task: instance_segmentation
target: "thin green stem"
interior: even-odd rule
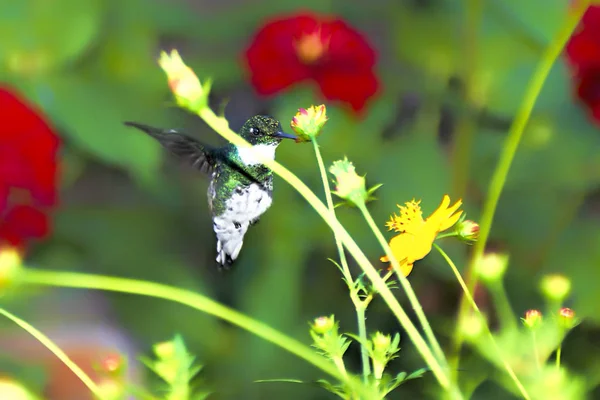
[[[203,295],[163,284],[132,279],[70,272],[46,271],[31,269],[24,269],[18,276],[18,282],[24,284],[100,290],[133,294],[163,299],[179,303],[222,319],[248,331],[282,348],[315,366],[330,375],[342,381],[347,381],[348,377],[341,374],[337,368],[307,346],[261,322],[253,319],[237,311],[227,307]]]
[[[469,292],[473,291],[477,283],[477,276],[474,272],[475,263],[483,254],[491,229],[495,212],[511,166],[528,121],[545,82],[555,62],[588,6],[589,1],[579,0],[569,12],[563,25],[546,49],[526,89],[522,104],[519,108],[507,136],[497,165],[489,184],[487,197],[483,207],[480,223],[479,239],[476,243],[466,271],[466,279]],[[450,366],[454,369],[458,367],[458,362],[463,339],[460,327],[468,308],[468,300],[464,294],[460,303],[456,329],[454,333],[453,360]]]
[[[448,374],[444,371],[436,357],[432,353],[426,343],[385,282],[360,248],[345,229],[311,190],[297,176],[277,162],[264,157],[256,151],[255,156],[265,165],[289,184],[305,199],[336,234],[343,244],[372,283],[375,289],[381,296],[406,332],[412,342],[442,388],[453,391]],[[247,147],[251,147],[250,144],[230,129],[227,120],[216,116],[210,109],[204,108],[198,111],[198,115],[214,130],[227,140],[235,145]],[[455,398],[463,398],[460,393],[456,391]]]
[[[463,290],[463,293],[469,303],[473,309],[481,319],[482,321],[486,321],[484,317],[469,291],[467,286],[456,266],[449,256],[443,251],[440,246],[433,242],[433,245],[446,261],[451,268],[455,275],[455,276]],[[491,342],[496,350],[498,357],[501,362],[523,397],[526,399],[530,399],[530,398],[525,388],[518,378],[510,365],[503,356],[500,348],[486,322],[485,327]]]
[[[538,371],[541,371],[542,367],[541,363],[537,341],[537,339],[535,331],[535,327],[531,329],[531,331],[533,346],[535,361]]]
[[[450,233],[446,233],[440,234],[436,236],[436,240],[439,239],[451,237],[455,237],[459,236],[459,233],[455,232],[448,232]]]
[[[367,339],[366,324],[365,315],[368,304],[363,303],[358,294],[356,289],[356,285],[350,271],[342,243],[334,231],[334,237],[340,260],[344,277],[350,291],[350,296],[355,308],[357,320],[359,339],[360,337],[362,371],[363,381],[366,383],[371,372],[368,350],[366,347]],[[324,189],[328,208],[332,214],[337,220],[334,207],[327,173],[319,147],[316,138],[313,138],[312,141],[319,168]]]
[[[556,354],[556,366],[557,370],[560,370],[561,362],[562,342],[558,348]]]
[[[372,216],[364,204],[358,206],[369,226],[375,235],[386,255],[392,263],[393,268],[411,304],[424,331],[426,337],[430,345],[440,362],[444,365],[446,361],[444,353],[436,338],[413,289],[410,283],[401,271],[398,261],[394,256],[385,238],[377,226]]]
[[[517,318],[512,309],[502,280],[498,280],[489,284],[488,286],[496,308],[501,325],[505,329],[514,329],[517,325]]]
[[[325,194],[327,206],[331,213],[335,216],[335,213],[332,196],[326,169],[323,160],[316,138],[313,138],[312,141],[320,172]],[[335,232],[334,233],[334,237],[339,255],[343,273],[348,285],[352,285],[353,281],[342,244]]]
[[[70,359],[66,353],[49,338],[40,331],[25,321],[19,318],[5,309],[0,308],[0,314],[11,320],[30,334],[50,351],[86,385],[89,390],[93,393],[96,398],[101,399],[106,398],[102,393],[100,389],[92,379],[75,363]]]

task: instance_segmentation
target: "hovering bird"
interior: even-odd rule
[[[212,215],[213,227],[217,241],[217,252],[216,261],[223,267],[228,268],[240,254],[244,237],[250,225],[255,224],[272,203],[273,177],[272,171],[258,160],[254,152],[260,153],[264,157],[274,161],[276,148],[284,138],[296,139],[295,135],[283,132],[279,121],[269,116],[258,115],[252,117],[245,122],[239,133],[253,148],[235,146],[231,143],[219,148],[211,147],[191,137],[172,129],[161,129],[134,122],[125,122],[124,124],[141,130],[157,140],[166,148],[179,157],[187,159],[193,167],[202,172],[210,175],[210,184],[208,190],[208,203]]]

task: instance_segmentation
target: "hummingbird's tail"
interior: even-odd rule
[[[161,145],[169,150],[177,156],[188,159],[191,165],[202,172],[212,173],[216,162],[216,153],[214,149],[187,135],[181,133],[173,129],[165,129],[157,128],[147,125],[135,122],[125,121],[124,125],[136,128],[144,132],[158,141]]]

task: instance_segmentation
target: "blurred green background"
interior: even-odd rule
[[[298,108],[323,101],[309,83],[272,98],[259,98],[247,82],[242,53],[265,18],[305,9],[339,15],[367,36],[379,55],[378,71],[383,90],[359,120],[334,104],[327,104],[330,119],[320,140],[326,164],[347,155],[371,184],[384,183],[370,209],[382,228],[397,204],[419,197],[426,216],[447,192],[453,199],[462,195],[469,218],[476,220],[507,131],[540,54],[563,20],[568,2],[561,0],[444,0],[364,1],[158,0],[11,0],[0,2],[0,79],[14,86],[42,108],[62,135],[62,192],[53,237],[31,248],[27,263],[38,268],[70,270],[152,280],[202,292],[309,344],[307,320],[334,312],[344,331],[356,331],[353,309],[338,270],[326,258],[337,258],[331,232],[299,195],[279,178],[275,178],[274,205],[248,235],[234,270],[221,274],[214,265],[215,243],[206,202],[207,179],[170,157],[151,139],[121,124],[126,119],[164,127],[183,128],[210,144],[223,142],[197,118],[175,107],[164,75],[155,62],[161,49],[177,48],[200,78],[213,77],[213,108],[222,108],[235,130],[251,115],[266,111],[287,124]],[[599,335],[600,229],[600,133],[574,98],[565,59],[560,59],[551,73],[525,133],[494,220],[492,244],[507,251],[511,258],[506,284],[516,314],[542,305],[537,282],[547,272],[561,272],[572,279],[574,293],[570,305],[586,321],[567,339],[563,358],[576,374],[586,374],[591,389],[600,381]],[[141,297],[69,290],[40,290],[7,297],[2,303],[70,349],[74,346],[92,359],[95,349],[112,347],[131,355],[132,380],[152,379],[135,359],[135,354],[149,353],[151,344],[180,333],[204,367],[203,376],[216,391],[214,399],[325,399],[333,396],[315,387],[281,383],[252,384],[255,379],[284,378],[317,379],[319,372],[291,355],[236,328],[176,304]],[[440,256],[433,253],[417,264],[410,278],[443,344],[453,325],[460,289]],[[57,377],[40,363],[41,356],[31,349],[32,339],[1,320],[0,339],[4,354],[0,370],[41,389]],[[315,159],[310,145],[282,143],[277,158],[323,197]],[[339,217],[376,265],[382,252],[355,209],[340,209]],[[375,301],[368,312],[368,328],[391,332],[401,329],[381,301]],[[437,390],[433,376],[404,384],[391,398],[419,398]],[[424,365],[403,336],[401,356],[391,364],[394,371],[413,370]],[[475,391],[474,399],[513,398],[490,381]],[[465,263],[468,248],[448,241],[444,246],[460,267]],[[471,148],[456,152],[453,148],[459,135],[474,135]],[[72,382],[80,391],[56,399],[86,399],[85,389]],[[350,347],[351,367],[358,369],[358,347]],[[493,314],[484,292],[480,294],[481,307]],[[480,368],[476,355],[467,353],[471,368]],[[28,358],[14,349],[28,349]]]

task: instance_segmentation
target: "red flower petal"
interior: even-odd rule
[[[345,71],[333,69],[323,70],[317,80],[323,94],[328,100],[339,100],[348,103],[356,113],[362,111],[368,100],[378,91],[378,82],[374,73],[368,70],[360,71],[353,71],[351,70]]]
[[[327,99],[348,102],[354,111],[362,110],[369,98],[377,92],[378,84],[373,68],[376,62],[376,54],[364,37],[341,19],[333,19],[310,13],[303,13],[267,22],[258,32],[246,53],[246,59],[251,81],[256,90],[262,94],[274,94],[298,82],[308,79],[316,81]]]
[[[592,70],[590,69],[580,76],[577,83],[577,93],[582,102],[590,109],[592,115],[596,122],[600,123],[600,64],[596,69]]]
[[[246,52],[246,58],[251,76],[251,82],[258,92],[262,94],[274,94],[290,86],[295,83],[310,77],[310,70],[303,64],[298,59],[294,45],[296,39],[306,30],[316,27],[316,21],[309,14],[304,14],[295,17],[268,22],[262,29],[258,31],[252,43]]]
[[[0,244],[7,243],[14,246],[24,247],[29,239],[45,237],[49,231],[49,221],[45,214],[46,208],[56,204],[57,164],[56,160],[59,144],[59,139],[37,110],[8,89],[0,87],[0,169]]]
[[[0,223],[0,242],[4,242],[16,247],[22,247],[29,239],[38,238],[42,238],[48,234],[49,230],[49,224],[47,216],[42,212],[30,206],[22,205],[17,205],[8,211],[8,212]]]
[[[327,31],[331,32],[328,55],[329,68],[332,64],[341,67],[363,69],[367,69],[374,66],[376,62],[376,54],[362,35],[353,29],[342,20],[336,19],[326,25]]]
[[[0,118],[3,122],[0,126],[0,180],[9,185],[30,190],[32,197],[38,204],[48,206],[54,205],[56,201],[56,156],[59,145],[59,140],[50,127],[42,118],[36,110],[27,105],[11,92],[5,89],[0,88]]]

